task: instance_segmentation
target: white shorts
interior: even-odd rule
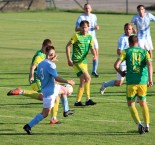
[[[60,89],[60,85],[57,84],[55,85],[54,94],[47,97],[48,98],[43,98],[43,108],[50,108],[54,107],[55,100],[58,95],[59,95]]]
[[[99,47],[97,39],[94,39],[94,49],[98,49]]]
[[[126,77],[122,77],[118,72],[117,75],[116,80],[124,80],[125,78]],[[122,71],[126,71],[126,65],[120,65],[120,70]]]
[[[149,39],[139,39],[138,42],[139,47],[140,47],[147,50],[147,51],[152,50],[153,50],[153,46],[151,38],[147,38]]]

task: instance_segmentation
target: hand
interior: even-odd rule
[[[52,62],[54,62],[58,61],[57,57],[59,56],[57,55],[56,55],[52,58]]]
[[[153,85],[153,81],[149,81],[147,84],[148,87],[152,87]]]
[[[97,56],[93,56],[93,60],[97,60]]]
[[[32,75],[29,79],[29,81],[31,84],[34,80],[34,77]]]
[[[72,60],[68,60],[68,64],[69,66],[73,66],[73,61]]]
[[[97,30],[99,30],[99,25],[96,25],[95,28]]]
[[[72,85],[76,85],[75,84],[74,80],[68,80],[68,84]]]

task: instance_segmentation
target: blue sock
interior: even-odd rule
[[[115,80],[110,80],[112,81],[106,82],[105,81],[104,86],[105,88],[110,86],[113,87],[115,82]]]
[[[41,115],[43,114],[37,114],[28,124],[31,128],[39,123],[39,122],[43,120],[45,118]]]
[[[97,60],[93,60],[93,67],[92,72],[97,72],[98,64],[98,58]]]
[[[68,100],[66,95],[65,97],[61,97],[62,106],[65,113],[66,112],[69,110]]]

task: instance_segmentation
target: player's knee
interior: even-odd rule
[[[38,100],[42,101],[43,99],[43,94],[39,94],[38,96]]]
[[[114,83],[116,84],[114,85],[119,87],[123,85],[123,82],[121,81],[117,81]]]

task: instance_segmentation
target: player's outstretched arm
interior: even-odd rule
[[[75,83],[74,80],[66,80],[58,76],[59,77],[57,77],[54,79],[58,82],[65,83],[72,85],[76,84]]]

